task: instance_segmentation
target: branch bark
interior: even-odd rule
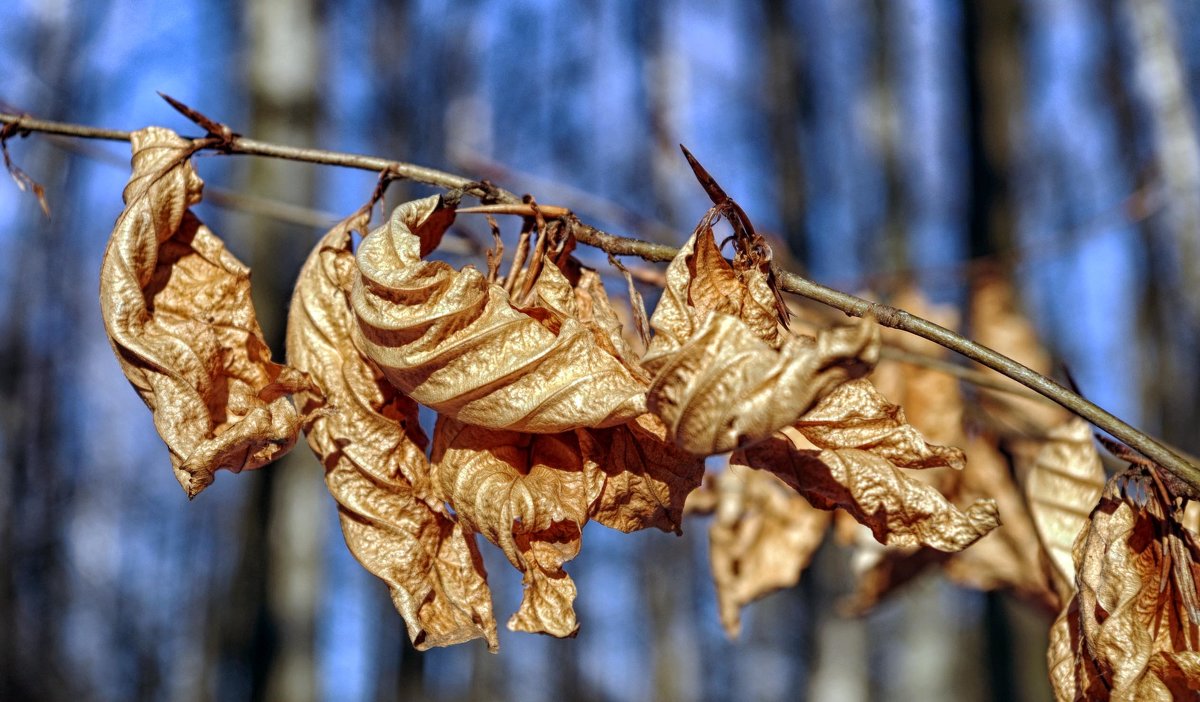
[[[1005,375],[1077,414],[1152,460],[1200,493],[1200,470],[1155,439],[1056,382],[1003,355],[925,319],[891,306],[868,301],[814,282],[788,271],[775,271],[781,289],[822,303],[853,317],[873,316],[881,325],[905,331],[938,344]],[[288,146],[246,138],[226,131],[223,135],[213,134],[197,139],[198,150],[209,149],[227,153],[278,158],[373,171],[393,180],[405,179],[462,192],[496,204],[523,204],[522,199],[507,190],[440,170],[373,156]],[[678,251],[672,247],[604,232],[570,215],[577,241],[615,255],[636,256],[648,261],[671,261]],[[5,124],[6,137],[37,132],[85,138],[129,141],[129,132],[35,119],[24,115],[0,113],[0,124]]]

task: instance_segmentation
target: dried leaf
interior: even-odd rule
[[[960,473],[954,474],[955,484],[945,491],[959,504],[985,497],[995,500],[1005,523],[968,549],[956,555],[946,563],[945,572],[952,581],[964,586],[985,591],[1005,589],[1012,592],[1051,616],[1059,610],[1063,601],[1055,591],[1031,516],[1022,492],[1015,481],[1011,463],[987,436],[973,436],[966,445],[967,467]]]
[[[1083,529],[1104,488],[1105,472],[1092,438],[1090,424],[1079,418],[1074,418],[1052,430],[1038,454],[1027,478],[1026,491],[1030,511],[1041,543],[1049,557],[1056,586],[1065,602],[1075,590],[1075,570],[1072,551],[1076,538]]]
[[[631,271],[610,253],[607,261],[622,274],[626,282],[629,305],[629,310],[632,316],[632,324],[644,349],[649,346],[650,336],[650,328],[643,298],[636,286]]]
[[[816,509],[773,475],[731,462],[715,479],[715,517],[709,529],[711,563],[722,624],[729,638],[736,638],[740,631],[740,611],[742,607],[777,590],[796,585],[823,540],[833,513]]]
[[[843,383],[834,389],[792,426],[819,448],[828,449],[854,448],[866,451],[886,459],[894,465],[909,468],[949,467],[961,470],[966,459],[960,449],[929,444],[915,427],[908,425],[903,408],[888,402],[868,380],[864,378]]]
[[[692,305],[694,314],[716,311],[741,319],[757,337],[776,347],[780,343],[779,316],[774,306],[775,299],[763,273],[756,268],[734,268],[722,255],[716,244],[711,222],[719,212],[714,207],[701,223],[693,237],[695,255],[689,262],[690,284],[688,288],[688,302]]]
[[[932,443],[953,446],[964,443],[963,427],[964,407],[959,378],[941,370],[889,359],[885,354],[872,373],[871,382],[887,399],[903,407],[908,422]],[[893,305],[952,330],[957,330],[959,325],[957,310],[952,306],[931,304],[916,288],[905,287],[890,301]],[[883,344],[937,359],[949,356],[948,350],[932,342],[899,330],[885,328],[880,330]]]
[[[680,147],[695,176],[715,206],[710,211],[710,219],[722,214],[727,218],[734,232],[734,239],[738,253],[737,258],[743,270],[754,270],[761,278],[772,295],[771,303],[775,308],[779,321],[785,328],[789,326],[788,319],[790,312],[774,278],[771,268],[772,253],[764,238],[756,233],[750,219],[737,202],[733,200],[689,151],[681,143]]]
[[[994,499],[979,499],[964,510],[958,509],[933,487],[908,476],[880,455],[857,449],[811,451],[798,448],[786,434],[780,434],[745,451],[731,461],[772,472],[820,509],[842,508],[871,530],[877,540],[885,545],[906,546],[924,545],[946,552],[961,551],[1000,524]]]
[[[623,426],[552,434],[534,434],[486,429],[442,418],[435,431],[433,454],[436,480],[441,497],[451,504],[462,522],[500,547],[512,564],[524,574],[525,595],[521,606],[508,623],[509,629],[573,637],[578,625],[572,605],[577,589],[562,567],[580,551],[582,528],[589,519],[625,532],[653,527],[678,532],[686,497],[703,478],[703,461],[666,443],[664,429],[654,416],[646,414]]]
[[[372,573],[388,584],[394,604],[405,620],[412,643],[419,650],[484,638],[493,651],[499,645],[486,574],[472,534],[466,534],[432,494],[429,463],[424,452],[427,440],[418,423],[416,404],[392,387],[354,343],[356,324],[348,299],[356,265],[351,250],[351,231],[364,231],[371,214],[365,210],[338,224],[318,243],[300,273],[292,299],[288,325],[288,354],[290,362],[310,375],[320,390],[296,395],[303,412],[315,416],[306,438],[326,469],[326,485],[338,504],[342,532],[353,555]]]
[[[881,548],[872,540],[861,543],[857,563],[859,576],[854,595],[845,605],[851,612],[862,613],[873,607],[883,598],[931,566],[940,566],[951,581],[963,586],[982,591],[1007,590],[1052,616],[1061,609],[1061,600],[1050,582],[1033,524],[1006,459],[985,436],[973,436],[966,443],[967,464],[964,470],[944,473],[938,484],[942,492],[957,505],[962,506],[981,498],[993,498],[1005,522],[968,548],[958,553],[948,554],[929,548]]]
[[[793,422],[838,384],[865,373],[878,355],[878,329],[870,322],[820,332],[816,339],[779,333],[773,342],[763,338],[765,309],[751,292],[740,295],[730,291],[745,289],[734,275],[731,279],[722,258],[702,253],[713,244],[711,228],[700,227],[668,267],[667,286],[650,322],[657,332],[642,363],[656,375],[647,396],[650,410],[664,420],[669,437],[680,447],[699,456],[728,451],[760,441]]]
[[[568,316],[553,325],[541,308],[519,310],[511,303],[507,292],[470,266],[458,272],[443,262],[422,260],[421,256],[433,248],[454,216],[436,196],[400,205],[387,225],[366,236],[358,251],[359,275],[354,284],[352,300],[362,333],[364,351],[381,369],[390,382],[417,401],[449,417],[483,427],[549,433],[584,427],[613,426],[633,419],[645,410],[644,384],[636,379],[627,365],[600,346],[587,326]],[[566,281],[556,266],[547,260],[538,277],[538,295],[554,296]]]
[[[249,272],[187,208],[200,202],[203,184],[189,163],[190,142],[165,129],[152,127],[133,133],[133,172],[124,192],[125,208],[116,223],[102,264],[100,299],[103,318],[112,345],[125,374],[154,415],[155,426],[168,447],[177,479],[191,498],[212,482],[214,471],[224,468],[234,472],[262,467],[293,447],[302,420],[285,395],[310,387],[306,378],[292,368],[272,363],[251,303]]]
[[[20,130],[16,123],[7,123],[0,126],[0,149],[5,167],[20,191],[24,192],[28,190],[34,194],[44,215],[48,221],[51,217],[51,210],[45,195],[45,187],[30,176],[14,162],[8,150],[7,140],[11,134],[15,134]]]
[[[512,630],[546,633],[560,637],[574,636],[579,626],[572,605],[577,590],[562,566],[578,554],[581,544],[581,531],[588,518],[588,509],[595,497],[589,490],[601,487],[588,478],[575,433],[532,434],[479,427],[442,417],[435,428],[432,456],[435,479],[444,499],[452,505],[462,524],[482,534],[501,549],[512,564],[524,574],[525,593],[519,609],[506,625]]]
[[[590,492],[596,495],[589,512],[591,518],[604,525],[627,533],[646,528],[655,528],[678,533],[687,496],[700,484],[704,474],[703,460],[677,448],[666,439],[666,431],[659,418],[645,413],[632,422],[614,428],[579,431],[581,447],[592,481],[601,481],[601,486],[591,488]]]
[[[1048,658],[1055,694],[1060,700],[1089,699],[1195,699],[1200,693],[1200,659],[1196,613],[1188,609],[1181,572],[1189,582],[1195,577],[1199,550],[1194,536],[1174,520],[1171,501],[1152,486],[1137,497],[1140,506],[1122,489],[1136,472],[1129,471],[1110,480],[1073,552],[1078,592],[1054,626]]]
[[[634,378],[645,385],[649,384],[651,377],[642,367],[637,355],[626,339],[624,326],[610,302],[599,274],[595,270],[584,268],[580,270],[577,281],[573,286],[555,269],[543,274],[540,284],[534,287],[540,304],[557,315],[560,323],[571,317],[587,327],[594,337],[597,344],[607,353],[620,361]],[[550,294],[562,302],[551,303],[547,298]]]

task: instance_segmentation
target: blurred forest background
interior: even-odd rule
[[[0,101],[6,110],[124,130],[156,124],[196,132],[154,94],[163,91],[257,139],[382,155],[480,177],[574,210],[609,231],[680,245],[708,204],[675,146],[686,143],[779,246],[776,259],[829,285],[887,295],[912,281],[935,301],[962,306],[976,277],[995,270],[1011,276],[1046,345],[1095,402],[1187,451],[1199,453],[1200,167],[1196,114],[1200,92],[1200,5],[1186,0],[855,0],[559,1],[201,0],[15,0],[0,7]],[[568,641],[502,632],[501,654],[490,656],[481,643],[417,654],[385,590],[348,555],[316,461],[304,447],[265,471],[228,475],[188,505],[146,411],[119,371],[104,335],[96,301],[99,263],[128,172],[125,146],[33,136],[9,143],[15,162],[45,185],[54,218],[45,220],[33,197],[0,183],[0,188],[0,444],[0,700],[497,700],[1046,699],[1046,617],[1005,595],[960,589],[935,574],[925,576],[865,617],[842,617],[835,604],[852,589],[848,548],[830,541],[799,585],[749,607],[740,642],[725,639],[717,617],[703,520],[688,523],[683,538],[653,532],[626,536],[591,525],[585,551],[569,568],[579,587],[580,636]],[[253,269],[259,319],[280,356],[287,297],[297,269],[324,226],[363,203],[375,183],[373,174],[263,159],[215,156],[196,161],[209,186],[199,213]],[[500,618],[519,602],[519,576],[485,545]],[[431,191],[398,182],[388,204]]]

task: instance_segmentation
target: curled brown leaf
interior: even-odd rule
[[[583,430],[579,432],[581,447],[591,479],[600,485],[590,491],[595,497],[589,509],[590,517],[601,524],[627,533],[649,527],[679,533],[686,498],[700,483],[704,474],[704,460],[678,448],[666,439],[666,431],[658,417],[648,413],[629,423],[614,428]]]
[[[1133,469],[1111,479],[1073,551],[1078,591],[1053,627],[1048,659],[1055,693],[1059,700],[1090,699],[1195,699],[1200,693],[1200,656],[1197,614],[1184,604],[1190,600],[1184,591],[1197,572],[1196,561],[1200,551],[1194,536],[1175,520],[1172,501],[1155,488],[1145,473]]]
[[[861,569],[854,595],[846,604],[850,611],[861,613],[871,608],[882,598],[930,567],[939,566],[950,580],[962,586],[984,591],[1007,590],[1051,616],[1061,610],[1062,602],[1049,575],[1035,529],[1019,488],[1014,481],[1008,460],[987,436],[972,436],[964,443],[968,462],[963,470],[944,472],[934,484],[955,504],[961,506],[982,498],[993,498],[1004,523],[961,552],[948,554],[929,548],[881,548],[873,541],[863,540],[858,564]]]
[[[918,430],[909,424],[901,407],[891,403],[873,386],[870,380],[864,378],[843,383],[829,393],[793,425],[802,434],[817,447],[825,449],[839,449],[852,448],[866,451],[886,459],[894,465],[909,468],[949,467],[961,470],[966,461],[961,449],[929,444]]]
[[[673,442],[698,456],[728,451],[760,441],[793,422],[840,383],[863,374],[878,356],[878,328],[871,322],[819,332],[815,339],[776,332],[776,313],[763,305],[771,291],[762,280],[762,292],[755,294],[755,285],[742,283],[715,249],[711,227],[701,226],[668,267],[666,288],[650,322],[656,333],[642,364],[655,375],[648,394],[648,406],[662,419]]]
[[[520,608],[508,622],[509,629],[572,637],[579,626],[572,606],[577,590],[562,566],[579,553],[583,527],[589,519],[625,532],[649,528],[678,531],[686,496],[698,485],[703,475],[703,462],[665,442],[665,432],[656,418],[646,413],[627,425],[554,434],[535,434],[487,429],[441,418],[435,431],[433,454],[438,490],[466,526],[500,547],[512,564],[524,574],[525,592]]]
[[[964,439],[963,434],[964,405],[959,379],[941,370],[890,359],[885,356],[871,374],[871,382],[888,399],[903,407],[907,420],[931,442],[946,445],[961,445]],[[894,306],[953,330],[959,329],[958,313],[954,307],[934,304],[924,297],[916,287],[905,287],[889,301]],[[895,329],[883,328],[881,334],[883,343],[908,352],[945,359],[949,354],[946,349],[932,342]]]
[[[746,449],[734,459],[740,464],[772,472],[820,509],[842,508],[870,529],[880,544],[900,546],[927,546],[945,552],[961,551],[1001,524],[994,500],[982,498],[961,511],[932,486],[909,477],[886,459],[873,453],[854,448],[815,451],[797,448],[789,436],[781,433],[764,442]]]
[[[191,166],[192,143],[163,128],[151,127],[132,134],[133,172],[124,192],[126,206],[116,222],[101,268],[100,302],[106,330],[123,372],[153,413],[156,428],[167,445],[176,477],[190,498],[212,483],[214,472],[223,468],[235,472],[264,466],[293,448],[302,421],[286,395],[310,387],[302,372],[274,363],[256,319],[250,296],[249,270],[228,252],[216,235],[188,209],[200,201],[203,184]]]
[[[1074,418],[1050,431],[1046,441],[1037,455],[1026,479],[1026,493],[1030,511],[1041,543],[1049,558],[1055,583],[1064,601],[1070,598],[1075,588],[1075,569],[1072,552],[1076,539],[1085,526],[1104,488],[1105,472],[1092,438],[1090,425],[1082,419]]]
[[[1045,375],[1052,371],[1050,355],[1040,342],[1034,325],[1021,308],[1019,297],[1010,279],[996,274],[979,276],[974,282],[971,298],[972,337],[978,342],[1000,352]],[[1035,399],[980,389],[980,404],[997,419],[1024,433],[1037,433],[1041,428],[1057,426],[1068,420],[1071,415],[1059,405]],[[1017,441],[1012,448],[1019,453],[1036,453],[1038,446],[1023,446]],[[1017,382],[1001,377],[998,381],[1018,390],[1022,388]]]
[[[288,361],[311,375],[318,390],[297,395],[302,410],[315,416],[307,432],[308,443],[326,468],[326,485],[337,502],[342,530],[348,547],[365,568],[388,584],[394,604],[405,620],[411,640],[418,651],[483,638],[494,651],[498,644],[486,574],[472,534],[466,533],[432,494],[429,463],[424,451],[427,440],[418,423],[416,404],[389,384],[353,342],[356,325],[348,297],[356,266],[351,249],[351,231],[364,231],[370,214],[365,210],[338,224],[317,244],[298,277],[288,322]]]
[[[742,607],[777,590],[795,585],[824,539],[832,516],[831,512],[816,509],[770,473],[754,470],[731,461],[728,469],[718,474],[709,489],[714,495],[712,510],[715,514],[709,530],[711,564],[722,625],[730,638],[736,638],[740,631]]]
[[[482,427],[549,433],[584,427],[614,426],[633,419],[645,410],[644,384],[634,377],[628,366],[599,344],[589,328],[570,316],[555,319],[543,308],[517,309],[503,288],[491,283],[471,266],[458,271],[443,262],[422,260],[453,220],[453,213],[436,196],[400,205],[388,223],[363,240],[357,256],[360,274],[354,284],[352,300],[362,334],[363,351],[378,365],[390,382],[417,401],[449,417]],[[559,301],[565,280],[557,266],[548,260],[540,268],[534,294]]]
[[[560,637],[573,636],[579,628],[572,604],[577,590],[562,566],[580,551],[582,529],[588,518],[588,509],[595,496],[590,491],[600,487],[587,477],[577,437],[573,432],[554,434],[533,434],[484,428],[441,417],[435,430],[432,457],[435,478],[442,497],[452,505],[461,523],[499,546],[511,563],[524,574],[525,593],[519,609],[508,622],[508,629],[551,634]]]

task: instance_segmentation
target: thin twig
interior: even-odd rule
[[[872,302],[822,285],[785,271],[775,271],[781,289],[823,303],[856,318],[870,313],[881,325],[907,332],[931,341],[991,368],[1054,401],[1130,446],[1194,487],[1200,490],[1200,469],[1184,460],[1153,438],[1061,385],[1005,356],[929,321],[888,305]],[[522,204],[522,199],[509,191],[461,176],[413,164],[371,156],[281,145],[250,139],[227,132],[204,137],[204,147],[229,153],[270,157],[367,170],[470,194],[490,202],[510,204]],[[615,255],[631,255],[650,261],[670,261],[678,252],[673,247],[607,233],[585,224],[571,214],[563,218],[571,226],[577,241]],[[129,132],[41,120],[17,114],[0,113],[0,123],[17,125],[11,131],[21,135],[36,132],[88,138],[129,141]]]

